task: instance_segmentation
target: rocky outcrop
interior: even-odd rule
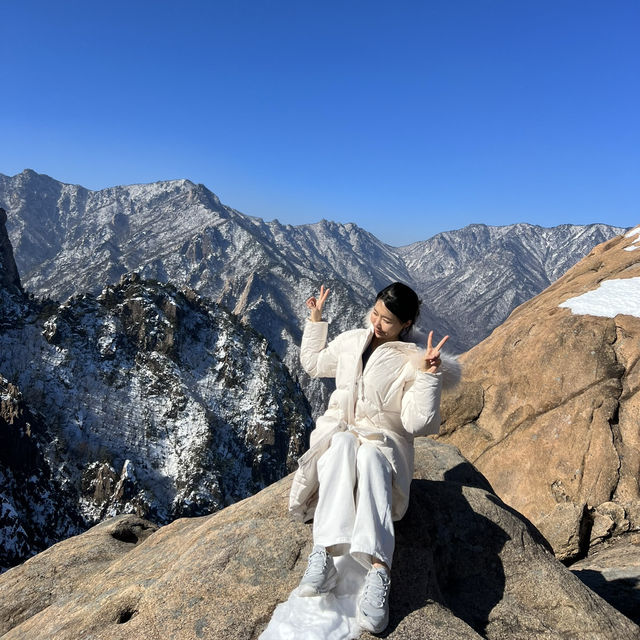
[[[191,291],[179,291],[170,285],[144,281],[133,273],[96,296],[79,296],[61,304],[35,304],[31,321],[0,334],[0,369],[20,385],[27,403],[47,417],[48,455],[64,480],[77,491],[83,513],[90,523],[124,511],[164,522],[183,515],[204,515],[254,493],[292,470],[307,441],[312,418],[301,390],[263,337],[242,324],[225,309],[207,301]]]
[[[97,295],[80,295],[61,303],[30,298],[21,291],[3,224],[0,226],[0,258],[0,400],[2,411],[0,422],[0,568],[8,567],[68,535],[116,514],[135,513],[165,524],[175,517],[207,514],[252,494],[290,472],[306,445],[312,423],[310,409],[301,389],[264,338],[224,308],[203,298],[191,290],[145,280],[131,273]]]
[[[6,211],[0,207],[0,328],[11,326],[20,321],[24,311],[24,295],[14,257],[12,246],[8,236],[5,224],[7,220]]]
[[[45,454],[47,441],[46,430],[42,417],[30,411],[18,389],[0,375],[0,571],[15,565],[26,558],[39,552],[61,539],[82,532],[85,527],[71,494],[63,488],[56,479]]]
[[[570,569],[577,577],[596,593],[637,624],[640,624],[640,532],[629,532],[609,539],[591,549],[588,557],[571,565]]]
[[[516,309],[502,326],[463,356],[464,383],[444,399],[441,441],[452,443],[486,476],[502,499],[529,518],[545,535],[559,557],[569,561],[586,554],[590,546],[613,535],[640,529],[640,496],[637,480],[640,470],[640,439],[637,431],[640,418],[640,318],[629,304],[640,299],[640,292],[614,297],[608,289],[635,287],[640,280],[640,254],[636,252],[637,234],[627,234],[600,245],[544,292]],[[570,311],[571,299],[596,292],[612,317],[605,317],[593,308],[585,315]],[[627,307],[613,308],[620,302],[627,302]]]
[[[0,288],[14,294],[23,292],[18,272],[13,253],[13,251],[6,229],[7,216],[5,210],[0,207]]]
[[[0,577],[0,632],[6,640],[34,638],[68,640],[92,637],[96,640],[134,637],[226,640],[255,639],[265,627],[277,603],[286,599],[301,577],[311,545],[311,526],[291,522],[286,514],[290,476],[246,500],[205,518],[178,520],[153,533],[151,525],[130,516],[103,523],[82,536],[64,541]],[[527,521],[501,502],[491,491],[486,481],[451,447],[420,438],[416,451],[417,471],[408,515],[397,525],[397,544],[392,577],[390,625],[385,637],[404,640],[459,639],[519,640],[533,638],[591,640],[628,640],[640,638],[640,629],[592,592],[554,558],[543,538]]]

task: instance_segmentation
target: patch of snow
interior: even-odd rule
[[[634,236],[638,236],[633,241],[630,246],[624,248],[625,251],[632,251],[640,249],[640,225],[630,231],[626,235],[625,233],[625,238],[630,238]]]
[[[620,314],[640,317],[640,278],[604,280],[597,289],[567,300],[558,306],[568,308],[576,315],[589,315],[612,318]]]
[[[639,242],[637,241],[640,240],[640,225],[639,225],[633,229],[626,234],[625,235],[626,238],[629,238],[635,236],[633,235],[638,235],[639,237],[635,242]]]

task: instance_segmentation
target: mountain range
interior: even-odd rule
[[[353,223],[341,224],[324,220],[314,224],[292,226],[245,215],[225,205],[203,185],[184,180],[114,187],[97,191],[61,182],[28,169],[12,177],[0,174],[0,205],[8,211],[8,228],[23,286],[31,293],[59,300],[85,293],[97,294],[108,284],[135,270],[141,277],[188,287],[224,305],[264,335],[301,383],[315,410],[324,404],[329,388],[319,381],[310,381],[298,365],[301,325],[307,312],[304,302],[323,283],[333,289],[325,310],[334,333],[360,325],[376,291],[398,279],[414,287],[423,301],[420,323],[440,336],[450,334],[449,349],[462,353],[487,336],[516,306],[536,295],[598,244],[625,231],[605,224],[544,228],[524,223],[498,227],[476,224],[397,248],[388,245]]]
[[[423,299],[422,324],[441,333],[448,332],[459,351],[488,334],[520,302],[532,297],[600,241],[623,231],[606,225],[562,226],[549,229],[522,224],[499,227],[473,225],[400,248],[388,246],[356,225],[325,221],[295,227],[248,216],[222,204],[206,187],[182,180],[91,191],[27,170],[14,177],[0,176],[0,204],[8,207],[8,217],[0,214],[0,418],[7,437],[0,472],[3,478],[1,532],[7,557],[1,558],[3,567],[109,515],[129,511],[162,523],[180,516],[208,513],[251,494],[289,472],[306,445],[313,414],[324,404],[329,386],[307,378],[298,367],[298,348],[307,297],[323,282],[332,288],[326,314],[334,332],[360,324],[374,292],[397,279],[411,284]],[[46,529],[51,535],[45,539],[33,532]]]

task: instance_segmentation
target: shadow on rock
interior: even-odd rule
[[[636,575],[608,580],[602,573],[596,570],[586,569],[572,571],[582,582],[620,612],[637,624],[640,624],[640,578]]]
[[[413,481],[410,507],[404,518],[396,527],[397,541],[397,552],[394,560],[391,608],[392,616],[387,634],[391,633],[398,623],[412,612],[422,608],[432,601],[442,604],[479,633],[483,632],[488,622],[489,614],[504,595],[505,578],[500,552],[509,536],[502,528],[473,509],[463,490],[475,490],[455,481],[446,482],[417,479]],[[480,491],[491,490],[487,483],[474,478]],[[468,477],[469,468],[452,474],[459,477],[461,471]]]

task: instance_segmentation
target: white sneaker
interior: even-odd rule
[[[371,633],[380,633],[387,627],[389,618],[389,612],[388,597],[390,586],[390,578],[388,570],[382,567],[376,568],[372,567],[367,574],[364,586],[358,602],[357,621],[360,626]]]
[[[305,597],[321,595],[329,592],[335,587],[337,580],[337,572],[333,560],[324,547],[315,544],[308,558],[308,565],[296,591],[297,595]]]

